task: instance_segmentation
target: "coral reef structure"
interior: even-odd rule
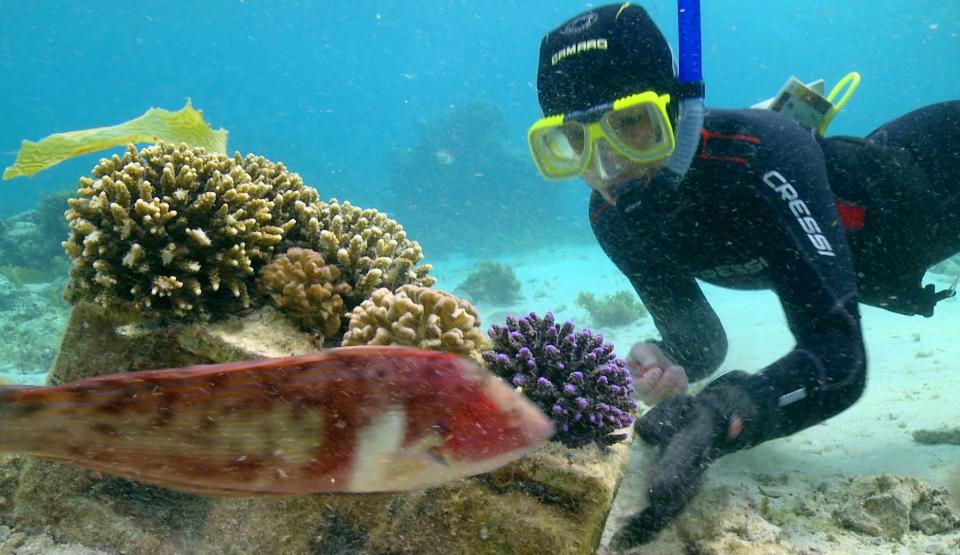
[[[945,444],[960,445],[960,427],[946,428],[936,430],[921,429],[913,431],[912,436],[915,442],[923,444]]]
[[[284,166],[253,155],[231,157],[186,146],[161,143],[139,151],[131,144],[123,155],[101,160],[91,177],[80,178],[79,198],[71,199],[67,216],[71,234],[63,246],[73,262],[66,297],[72,302],[88,299],[111,311],[134,315],[147,312],[161,319],[177,321],[207,319],[219,314],[227,314],[250,305],[250,293],[257,271],[272,258],[275,248],[298,222],[315,216],[316,190],[305,186],[297,174],[288,172]]]
[[[796,473],[789,471],[779,475],[755,475],[756,482],[738,477],[730,483],[718,485],[723,479],[716,478],[703,489],[669,528],[644,547],[644,553],[679,553],[757,555],[806,555],[822,553],[886,555],[893,553],[955,554],[960,544],[960,514],[949,506],[949,494],[944,488],[931,486],[912,477],[890,475],[845,477],[841,475],[797,477]],[[635,499],[628,506],[613,508],[605,535],[619,528],[624,519],[621,508],[631,513],[636,510]]]
[[[859,532],[874,537],[881,537],[887,540],[898,540],[911,530],[918,530],[928,535],[940,534],[960,529],[960,517],[953,513],[947,499],[947,492],[941,488],[930,488],[915,478],[890,475],[881,475],[873,477],[859,477],[851,481],[849,498],[834,513],[834,518],[841,527]]]
[[[61,242],[68,237],[67,221],[63,214],[68,207],[68,198],[72,194],[72,190],[40,195],[39,203],[36,208],[0,220],[0,272],[16,282],[48,282],[66,275],[71,263],[64,254]]]
[[[599,328],[608,328],[628,325],[645,316],[648,312],[630,291],[622,290],[599,299],[591,292],[581,292],[576,299],[576,304],[585,309],[590,315],[592,325]]]
[[[501,263],[490,261],[481,261],[476,270],[469,274],[465,280],[456,288],[469,294],[474,302],[487,302],[497,304],[510,304],[520,298],[521,284],[512,268]]]
[[[430,253],[460,253],[472,256],[491,256],[542,245],[555,245],[558,238],[593,240],[588,227],[580,224],[584,196],[575,188],[553,187],[543,181],[530,161],[524,145],[511,144],[509,131],[499,106],[486,102],[473,102],[453,108],[424,123],[417,144],[396,152],[389,164],[390,185],[384,205]],[[451,223],[455,225],[456,233],[450,233]]]
[[[348,311],[353,309],[380,287],[395,290],[406,283],[430,288],[437,281],[427,274],[433,269],[429,264],[416,266],[423,257],[420,245],[415,241],[409,240],[403,227],[384,213],[373,209],[364,209],[333,199],[329,202],[316,203],[317,216],[305,222],[302,234],[292,240],[295,246],[310,248],[319,252],[327,262],[338,266],[343,280],[351,285],[352,290],[346,297]]]
[[[588,330],[576,331],[573,323],[557,324],[549,311],[542,319],[533,312],[520,319],[508,317],[504,326],[494,324],[488,332],[492,342],[492,349],[483,352],[482,356],[489,369],[518,388],[553,418],[557,429],[554,439],[574,448],[593,442],[604,446],[619,441],[626,436],[617,432],[633,423],[632,413],[637,407],[631,375],[624,362],[614,356],[613,346]]]
[[[341,273],[337,266],[325,263],[323,256],[313,250],[294,247],[277,256],[261,270],[260,285],[269,294],[275,305],[289,317],[321,337],[320,340],[338,335],[344,315],[344,296],[350,294],[352,287],[341,279]]]
[[[479,351],[487,344],[480,327],[480,319],[475,309],[470,303],[444,291],[409,284],[401,286],[395,294],[385,288],[378,289],[365,301],[352,311],[348,328],[343,340],[343,345],[408,345],[426,349],[459,353],[480,360]]]

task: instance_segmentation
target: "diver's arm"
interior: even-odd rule
[[[643,240],[641,229],[629,234],[619,212],[608,205],[594,192],[591,202],[591,222],[598,241],[607,255],[629,280],[651,316],[663,339],[654,341],[674,363],[683,367],[691,381],[703,379],[715,371],[724,360],[727,350],[727,338],[721,322],[704,296],[698,284],[693,277],[674,270],[668,257],[659,252],[656,246]]]
[[[822,155],[807,132],[793,125],[766,130],[759,154],[751,162],[761,206],[767,207],[759,229],[755,230],[762,255],[770,264],[770,274],[797,342],[795,349],[754,375],[740,371],[729,372],[712,381],[697,396],[679,395],[667,398],[637,420],[635,428],[640,439],[659,447],[659,457],[651,471],[647,508],[632,516],[612,540],[616,545],[632,545],[648,540],[680,513],[699,488],[704,471],[717,458],[746,447],[792,433],[822,421],[850,406],[861,395],[865,382],[865,360],[851,260],[827,180]]]
[[[690,381],[698,381],[711,375],[722,363],[727,353],[727,339],[722,324],[694,279],[689,276],[658,280],[659,284],[653,284],[641,274],[634,272],[628,277],[651,316],[662,340],[649,340],[658,345],[671,361],[684,368]]]
[[[756,422],[747,424],[738,443],[756,443],[788,435],[829,418],[850,406],[861,394],[865,384],[866,364],[852,261],[830,187],[821,151],[807,131],[795,126],[781,127],[773,136],[766,136],[755,160],[751,162],[758,180],[757,193],[771,214],[773,224],[769,233],[763,233],[763,256],[770,264],[770,275],[796,341],[794,349],[756,374],[736,372],[722,376],[712,384],[736,384],[744,390],[757,408]]]

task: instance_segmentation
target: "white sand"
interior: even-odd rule
[[[923,446],[912,441],[911,430],[960,425],[960,301],[951,298],[938,304],[934,318],[908,317],[865,306],[861,306],[870,369],[867,391],[854,407],[822,424],[789,437],[720,459],[708,472],[708,485],[737,484],[755,488],[753,476],[759,473],[773,474],[788,473],[795,488],[801,488],[828,478],[885,473],[913,476],[933,486],[949,486],[956,500],[960,486],[960,446]],[[579,291],[589,291],[601,296],[631,287],[629,283],[597,246],[552,248],[498,260],[513,267],[521,281],[525,299],[510,306],[477,305],[485,326],[503,322],[504,314],[553,311],[559,320],[572,319],[580,328],[590,323],[586,312],[574,304]],[[781,307],[773,293],[729,291],[704,284],[705,294],[722,320],[728,336],[729,352],[721,371],[735,368],[754,372],[789,351],[794,343],[785,323]],[[623,515],[640,509],[643,502],[644,477],[634,464],[624,483],[609,524],[613,528]],[[648,317],[622,329],[601,330],[622,356],[633,341],[645,339],[657,333]],[[437,287],[452,291],[473,269],[471,261],[449,260],[438,263],[433,274],[441,277]],[[930,274],[926,280],[944,288],[952,278]],[[637,441],[635,455],[645,448]]]

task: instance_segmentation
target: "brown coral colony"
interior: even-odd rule
[[[340,279],[341,271],[334,265],[325,263],[323,256],[313,250],[294,247],[275,257],[261,272],[261,285],[270,295],[275,305],[282,310],[291,318],[325,338],[335,336],[340,329],[344,306],[343,297],[351,293],[353,287]]]
[[[139,151],[131,144],[123,155],[101,160],[91,176],[83,178],[67,213],[70,235],[63,247],[74,262],[65,296],[72,302],[89,300],[114,313],[129,317],[146,314],[165,321],[209,320],[230,315],[257,302],[261,292],[306,327],[326,337],[337,333],[344,315],[379,287],[395,288],[407,283],[431,286],[430,265],[416,266],[423,257],[418,243],[407,240],[403,227],[376,210],[362,210],[347,203],[318,201],[318,193],[282,165],[253,155],[231,157],[183,145],[160,143]]]

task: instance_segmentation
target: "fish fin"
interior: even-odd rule
[[[106,464],[99,464],[93,461],[86,460],[81,462],[67,457],[60,457],[44,455],[38,455],[38,457],[55,462],[81,467],[91,471],[140,483],[169,489],[191,494],[222,497],[227,496],[277,496],[270,492],[259,493],[255,491],[247,490],[209,487],[183,481],[169,480],[161,480],[116,468]]]

